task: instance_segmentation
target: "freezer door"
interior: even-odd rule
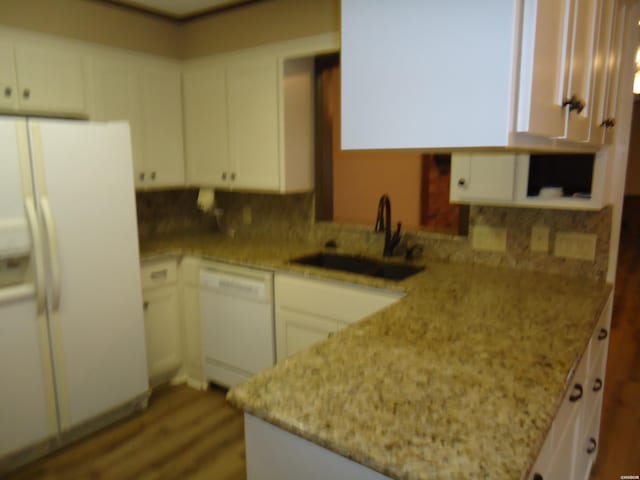
[[[23,176],[22,176],[18,150],[18,130],[21,124],[13,118],[0,117],[0,259],[24,256],[28,255],[31,247],[27,223],[24,208]]]
[[[37,315],[35,289],[29,284],[0,289],[0,382],[2,386],[2,393],[0,397],[0,474],[2,470],[2,458],[53,436],[57,433],[56,416],[45,319]]]
[[[32,158],[40,214],[48,253],[48,309],[62,431],[66,430],[121,405],[147,392],[148,387],[133,176],[129,131],[126,123],[100,124],[81,122],[43,120],[29,123]]]

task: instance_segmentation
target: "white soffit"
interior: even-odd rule
[[[147,10],[154,13],[159,14],[176,19],[183,19],[206,12],[211,12],[220,9],[245,3],[252,0],[110,0],[116,3],[131,6],[140,9]]]

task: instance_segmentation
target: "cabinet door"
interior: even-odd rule
[[[565,99],[575,98],[582,102],[584,108],[580,111],[567,108],[567,121],[565,131],[565,137],[570,140],[579,141],[588,141],[591,122],[591,114],[593,110],[592,99],[593,61],[595,53],[597,26],[597,16],[599,0],[571,0],[570,17],[572,21],[572,32],[568,57],[569,59],[565,84],[564,95]]]
[[[513,196],[515,180],[515,166],[516,160],[514,154],[497,154],[493,153],[483,154],[456,154],[452,155],[450,202],[483,200],[496,202],[513,200]]]
[[[166,67],[148,67],[143,70],[141,87],[142,91],[142,105],[146,159],[145,172],[148,179],[147,187],[183,186],[185,181],[183,150],[182,101],[181,75],[178,67],[168,66]]]
[[[136,68],[132,63],[124,61],[98,59],[95,63],[94,73],[96,88],[95,102],[96,118],[102,121],[124,120],[129,123],[131,138],[134,175],[136,187],[143,187],[145,183],[145,158],[140,88],[140,79]]]
[[[18,107],[17,97],[18,93],[15,68],[13,44],[10,40],[0,39],[0,108],[4,110],[14,110]]]
[[[339,329],[338,321],[326,318],[318,317],[300,312],[283,308],[276,309],[277,337],[276,341],[277,351],[277,360],[280,362],[297,352],[306,349],[315,344],[327,338]]]
[[[181,363],[181,338],[178,297],[175,286],[170,286],[144,291],[143,295],[145,310],[145,329],[147,349],[148,375],[151,383],[156,382],[163,377],[171,375],[177,371]]]
[[[611,120],[613,124],[609,123],[609,126],[604,128],[604,144],[610,144],[613,142],[615,131],[616,114],[618,97],[618,89],[620,65],[620,61],[622,49],[626,6],[623,2],[614,2],[614,13],[611,43],[607,58],[605,71],[606,79],[605,106],[605,111],[603,117],[599,121]]]
[[[564,135],[566,114],[563,105],[563,84],[567,59],[566,52],[569,35],[570,18],[568,9],[570,0],[540,0],[536,2],[524,2],[520,73],[520,88],[519,93],[516,131],[547,137],[560,137]]]
[[[278,89],[277,60],[269,58],[262,59],[233,63],[228,67],[227,75],[229,136],[229,150],[231,169],[230,176],[234,185],[243,188],[278,190],[280,174],[279,169]]]
[[[84,65],[83,59],[80,54],[68,52],[61,49],[36,44],[16,43],[15,48],[16,69],[19,87],[19,104],[21,110],[39,113],[55,113],[85,116],[87,112]]]
[[[210,66],[187,69],[184,75],[184,104],[186,167],[187,183],[191,185],[228,186],[229,168],[227,113],[226,71],[222,65],[208,65]]]

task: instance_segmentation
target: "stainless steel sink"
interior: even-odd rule
[[[343,271],[391,280],[402,280],[422,271],[424,267],[398,263],[391,263],[360,256],[329,253],[317,253],[310,255],[301,257],[290,260],[291,263],[306,265],[335,270]]]

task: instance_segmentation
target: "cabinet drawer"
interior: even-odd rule
[[[276,275],[276,301],[278,305],[296,311],[309,313],[313,315],[325,317],[347,323],[355,322],[393,303],[402,297],[402,293],[370,290],[330,281],[320,281],[284,275]]]
[[[144,262],[141,267],[141,278],[143,290],[175,283],[177,279],[177,261],[173,259],[171,260],[163,260]]]

